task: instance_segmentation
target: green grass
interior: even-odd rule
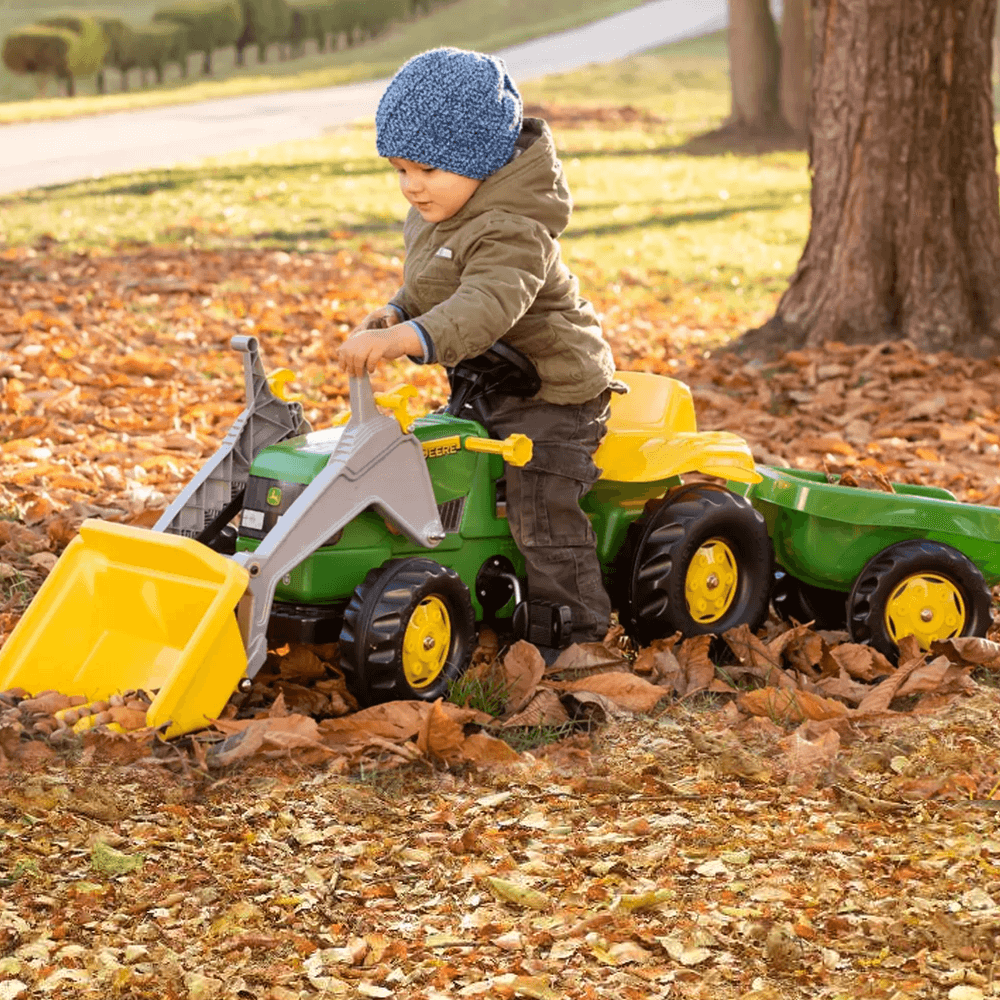
[[[605,315],[605,324],[620,355],[648,353],[648,339],[631,344],[628,331],[647,322],[672,330],[672,337],[705,344],[768,317],[799,257],[809,225],[809,179],[805,153],[690,155],[683,146],[689,138],[719,125],[730,109],[724,36],[715,36],[666,48],[655,54],[533,81],[522,87],[526,102],[551,104],[553,129],[575,201],[575,215],[561,241],[565,257]],[[262,246],[304,251],[366,248],[395,258],[402,254],[401,228],[406,207],[393,174],[375,153],[373,128],[355,125],[315,139],[221,157],[198,166],[111,177],[37,190],[0,200],[0,244],[33,245],[44,233],[60,241],[62,250],[102,250],[123,241],[197,246]],[[617,105],[631,105],[658,117],[653,121],[611,129],[579,109],[610,107],[609,93]],[[584,128],[564,124],[582,114]]]
[[[334,53],[317,53],[314,43],[308,43],[304,57],[283,62],[277,60],[275,46],[267,64],[255,65],[256,51],[247,50],[247,66],[235,67],[233,49],[221,50],[213,57],[214,77],[193,82],[182,80],[177,67],[171,67],[162,86],[131,92],[94,96],[93,80],[79,80],[77,98],[37,97],[35,79],[15,76],[0,64],[0,103],[0,122],[72,116],[278,90],[320,87],[391,75],[409,55],[444,44],[490,51],[586,23],[637,6],[642,0],[596,0],[582,5],[578,0],[458,0],[399,26],[369,43]],[[88,0],[48,3],[41,0],[18,0],[5,4],[0,0],[0,39],[17,26],[59,10],[100,8],[122,14],[136,24],[146,23],[161,3]],[[109,89],[119,88],[119,73],[108,71]],[[199,65],[200,56],[191,56],[191,69]],[[132,75],[133,82],[138,80],[137,70]]]
[[[447,700],[462,707],[471,708],[498,718],[505,711],[509,695],[508,687],[503,678],[499,670],[494,676],[474,676],[463,674],[449,686]]]

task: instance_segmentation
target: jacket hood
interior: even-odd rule
[[[473,217],[492,210],[498,210],[526,216],[544,225],[553,238],[558,237],[567,226],[572,210],[572,199],[557,155],[551,131],[544,120],[526,117],[516,147],[521,154],[486,178],[470,199],[456,215],[441,225],[461,224]]]

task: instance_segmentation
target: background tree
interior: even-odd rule
[[[729,0],[729,29],[728,36],[732,106],[730,125],[753,131],[768,132],[780,124],[779,94],[780,50],[775,24],[769,5],[769,0]]]
[[[810,9],[808,0],[784,0],[780,37],[780,71],[778,93],[781,116],[792,132],[804,139],[808,129],[808,113],[810,82],[810,56],[809,33]]]
[[[784,347],[821,344],[831,340],[853,343],[907,338],[920,349],[994,355],[1000,346],[1000,215],[992,93],[991,62],[997,0],[814,0],[812,35],[813,54],[810,150],[812,225],[806,248],[772,321],[745,341]]]
[[[772,11],[771,0],[728,0],[729,12],[728,46],[729,50],[732,108],[730,117],[720,130],[705,137],[736,141],[761,140],[787,145],[790,141],[804,144],[807,130],[809,82],[808,0],[784,0],[780,36]]]

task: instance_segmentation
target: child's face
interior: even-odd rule
[[[441,222],[454,216],[470,199],[482,181],[414,162],[405,158],[391,157],[388,162],[397,170],[401,191],[406,198],[418,211],[424,220],[431,223]]]

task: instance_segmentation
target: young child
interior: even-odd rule
[[[548,126],[541,119],[522,119],[522,101],[501,60],[485,54],[444,47],[413,57],[396,73],[381,99],[376,116],[377,150],[397,170],[401,191],[411,205],[404,227],[404,283],[389,304],[370,314],[339,349],[339,365],[351,376],[373,371],[379,361],[409,355],[413,361],[451,365],[484,352],[500,339],[527,355],[538,371],[542,387],[534,398],[495,397],[487,429],[498,439],[519,431],[534,440],[533,459],[524,468],[507,468],[507,507],[512,535],[525,559],[529,600],[570,608],[573,632],[562,643],[602,640],[609,624],[610,601],[603,587],[594,531],[578,502],[601,474],[591,458],[605,432],[614,368],[612,355],[592,306],[579,295],[578,282],[562,261],[557,240],[571,215],[571,198]]]

